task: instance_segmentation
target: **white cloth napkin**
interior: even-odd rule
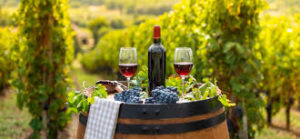
[[[117,123],[118,115],[121,102],[112,100],[104,99],[103,99],[96,97],[95,99],[95,103],[91,105],[89,113],[89,116],[85,133],[85,139],[113,139],[114,137],[116,127]]]

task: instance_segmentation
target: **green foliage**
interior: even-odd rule
[[[91,95],[91,101],[89,101],[87,102],[93,103],[94,101],[94,97],[97,97],[95,96],[102,98],[107,98],[107,93],[105,89],[105,87],[100,84],[96,85],[96,86],[92,94]]]
[[[179,93],[180,97],[182,95],[186,95],[182,93],[185,92],[185,93],[191,91],[197,83],[197,81],[193,76],[189,76],[189,78],[186,78],[184,83],[184,87],[183,85],[183,81],[181,77],[179,76],[177,76],[173,75],[169,77],[166,81],[166,86],[169,87],[174,87],[178,88]]]
[[[218,96],[218,100],[226,107],[231,107],[236,106],[236,104],[231,102],[232,101],[228,99],[226,94],[221,94],[223,95]]]
[[[184,85],[184,87],[182,87],[182,80],[179,76],[175,77],[174,76],[170,76],[166,81],[166,85],[167,87],[171,87],[182,88],[180,89],[179,90],[179,95],[182,95],[182,90],[185,90],[183,91],[187,93],[185,95],[184,93],[184,98],[193,101],[200,100],[204,100],[210,98],[212,98],[218,96],[219,101],[226,107],[230,107],[235,106],[235,103],[233,103],[228,99],[227,98],[226,94],[221,94],[221,92],[218,92],[218,88],[214,82],[214,84],[210,82],[208,78],[204,78],[203,80],[204,84],[203,82],[198,88],[194,88],[199,84],[193,76],[190,76],[187,80]]]
[[[88,27],[91,31],[93,35],[94,41],[95,46],[98,42],[98,41],[103,34],[101,33],[104,32],[100,30],[103,28],[108,27],[108,23],[105,18],[101,17],[99,17],[89,22]]]
[[[72,114],[81,112],[88,113],[88,109],[90,105],[94,103],[95,97],[103,98],[107,98],[107,94],[108,95],[105,89],[105,87],[99,84],[95,86],[94,90],[91,95],[86,98],[86,96],[82,93],[78,92],[80,91],[70,92],[68,95],[67,101],[68,103],[68,112]]]
[[[136,86],[140,88],[142,88],[146,90],[147,92],[148,90],[148,68],[146,66],[142,66],[140,70],[134,78],[135,79],[131,80],[131,85]]]
[[[11,72],[14,68],[13,60],[11,56],[13,52],[11,49],[11,47],[13,44],[13,38],[15,35],[7,28],[0,28],[0,56],[1,54],[0,61],[0,65],[2,65],[0,69],[0,94],[2,90],[3,89],[9,85],[9,80],[11,76]]]
[[[123,20],[121,19],[115,19],[110,22],[110,26],[115,29],[121,29],[125,27],[125,24]]]
[[[90,72],[96,72],[103,71],[107,69],[111,72],[115,72],[118,71],[118,56],[120,47],[124,46],[126,39],[122,38],[125,34],[125,32],[120,30],[115,30],[117,31],[110,32],[101,38],[101,43],[98,43],[98,44],[94,50],[89,53],[84,54],[80,61],[85,69]]]
[[[48,138],[56,138],[58,131],[65,127],[70,117],[65,110],[66,96],[67,89],[72,81],[68,78],[69,70],[69,65],[73,56],[72,43],[72,32],[70,29],[70,25],[67,10],[67,0],[22,0],[18,11],[15,17],[19,26],[18,31],[18,38],[16,46],[14,47],[16,60],[17,69],[16,78],[13,82],[14,86],[18,89],[18,104],[20,108],[27,107],[32,116],[30,124],[34,131],[33,137],[40,137],[40,131],[46,132]]]
[[[176,87],[177,88],[179,92],[179,96],[181,96],[182,92],[182,80],[179,76],[175,77],[174,76],[170,76],[166,81],[166,87]]]
[[[218,98],[223,105],[227,107],[230,107],[235,106],[235,103],[231,103],[231,102],[227,97],[225,94],[221,94],[217,92],[218,90],[217,86],[214,84],[210,82],[208,78],[203,79],[204,83],[199,87],[198,88],[194,88],[197,83],[198,85],[198,83],[194,77],[190,76],[185,83],[183,87],[182,84],[182,79],[178,76],[170,76],[166,81],[166,87],[174,87],[178,88],[179,94],[179,96],[182,96],[187,99],[193,101],[199,100],[203,100],[214,97],[218,96]],[[131,82],[134,86],[140,87],[146,89],[146,92],[147,92],[148,88],[148,70],[146,66],[143,66],[141,70]],[[148,93],[143,92],[144,93],[140,95],[144,97],[142,98],[148,98],[147,94]],[[182,91],[189,93],[183,95]]]
[[[200,100],[204,100],[210,98],[212,98],[218,96],[218,100],[226,107],[230,107],[235,106],[235,103],[233,103],[228,99],[227,98],[226,94],[221,94],[221,92],[218,92],[218,88],[214,82],[214,84],[210,82],[208,78],[204,78],[203,80],[204,82],[200,87],[196,88],[189,88],[188,90],[193,90],[187,94],[185,98],[192,101]],[[194,87],[194,84],[198,82],[194,81],[192,82],[194,83],[188,83],[190,84]]]
[[[203,84],[198,88],[193,88],[192,92],[191,93],[188,98],[188,99],[193,100],[204,100],[208,98],[214,97],[218,95],[217,91],[217,87],[212,83],[207,80],[206,79],[204,84]]]

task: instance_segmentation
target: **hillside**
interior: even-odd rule
[[[268,12],[272,14],[273,15],[279,16],[280,15],[293,15],[300,12],[300,1],[298,0],[267,0],[269,4],[269,6],[268,10],[265,11]]]

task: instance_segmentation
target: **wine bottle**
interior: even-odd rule
[[[161,43],[161,39],[160,26],[154,26],[153,35],[153,44],[149,47],[148,52],[148,78],[149,92],[150,92],[154,89],[159,86],[165,86],[165,82],[166,64],[166,50]]]

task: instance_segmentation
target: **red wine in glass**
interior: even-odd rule
[[[174,67],[176,72],[181,76],[187,76],[190,72],[193,66],[193,63],[191,62],[182,62],[178,63],[174,63]]]
[[[137,69],[138,65],[136,64],[119,64],[119,67],[121,72],[125,77],[129,78],[134,75]]]

